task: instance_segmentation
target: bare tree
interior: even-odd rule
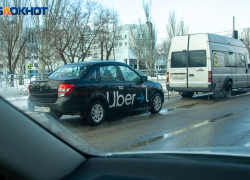
[[[158,56],[156,46],[156,34],[155,26],[153,26],[150,14],[151,6],[152,1],[149,1],[149,3],[145,3],[143,0],[143,7],[145,15],[145,23],[142,23],[142,20],[139,19],[139,24],[137,27],[131,26],[130,31],[129,40],[130,40],[129,44],[133,55],[137,58],[139,62],[141,62],[145,63],[146,67],[152,69],[154,68],[156,60],[157,60]]]
[[[83,31],[81,35],[82,39],[81,44],[81,50],[80,54],[81,54],[79,61],[84,61],[84,60],[89,52],[90,53],[92,49],[93,51],[93,46],[98,40],[98,35],[103,32],[103,27],[109,22],[110,16],[110,10],[100,5],[96,5],[96,9],[92,9],[93,13],[89,15],[93,15],[89,18],[88,24],[84,25],[86,26],[85,31]],[[87,12],[89,12],[89,14],[92,6],[92,8],[94,7],[90,4],[91,5],[87,6]]]
[[[97,2],[93,1],[87,1],[83,4],[84,3],[80,0],[76,3],[73,3],[68,6],[67,15],[61,18],[59,28],[53,35],[54,42],[53,45],[55,46],[56,50],[64,64],[83,61],[88,55],[92,49],[97,36],[100,33],[101,29],[106,22],[108,22],[109,13],[110,12],[100,6]]]
[[[117,12],[113,9],[114,10],[108,9],[105,10],[109,13],[107,13],[107,20],[106,22],[101,29],[99,33],[97,38],[99,42],[100,46],[100,53],[101,61],[103,61],[104,55],[107,57],[105,57],[107,61],[110,59],[112,51],[113,51],[113,55],[114,53],[113,49],[114,51],[115,44],[119,44],[118,43],[121,38],[122,26],[119,26],[119,16]]]
[[[167,25],[166,24],[167,32],[168,36],[167,39],[162,42],[159,48],[162,50],[160,51],[164,51],[164,54],[168,55],[169,51],[169,50],[171,43],[173,37],[178,36],[184,35],[188,33],[188,28],[185,24],[183,19],[181,17],[181,19],[178,23],[177,20],[177,16],[174,10],[173,11],[169,13],[169,17]]]
[[[167,64],[167,60],[169,49],[169,44],[167,40],[163,40],[160,44],[159,43],[157,47],[159,56],[163,56],[164,62],[165,60],[165,66]]]
[[[68,5],[68,1],[66,0],[45,0],[41,1],[35,0],[31,2],[34,3],[34,6],[38,6],[49,7],[48,11],[45,15],[39,16],[32,16],[33,24],[32,28],[33,34],[31,35],[35,36],[36,41],[31,43],[33,44],[29,44],[29,51],[34,53],[36,57],[37,56],[39,60],[39,64],[38,69],[43,72],[45,72],[45,70],[46,66],[49,70],[49,71],[53,71],[53,66],[52,64],[54,63],[56,54],[55,53],[55,48],[53,44],[53,34],[57,33],[59,28],[59,23],[63,16],[65,15],[66,11],[65,11]]]
[[[240,40],[241,38],[246,47],[249,53],[250,51],[250,28],[248,28],[244,30],[241,34]]]
[[[18,61],[19,61],[26,44],[27,40],[28,40],[29,30],[27,22],[29,17],[27,16],[12,16],[6,15],[1,18],[0,27],[0,33],[2,37],[2,45],[0,49],[2,55],[4,59],[6,59],[9,72],[12,74],[14,74],[16,71]],[[26,7],[27,3],[26,1],[19,1],[11,0],[13,1],[7,0],[9,1],[2,1],[2,5],[6,7]],[[14,76],[15,75],[11,75],[11,85],[13,88],[14,84]]]
[[[63,17],[59,20],[59,24],[58,29],[54,32],[53,33],[53,40],[54,40],[53,44],[56,49],[56,53],[58,53],[60,57],[64,64],[71,63],[75,62],[75,57],[76,57],[80,42],[80,29],[82,20],[82,15],[80,7],[82,6],[82,1],[79,1],[75,4],[69,4],[66,10],[67,13],[63,15]]]
[[[104,58],[103,59],[104,55],[104,45],[106,41],[107,43],[107,40],[111,37],[108,37],[109,33],[108,28],[108,22],[105,27],[104,25],[100,30],[98,34],[97,38],[99,42],[100,46],[97,47],[100,47],[100,58],[102,62]]]
[[[111,55],[112,50],[113,52],[113,56],[115,62],[115,52],[114,50],[115,44],[118,44],[120,39],[121,39],[121,35],[123,31],[122,25],[121,27],[119,24],[119,14],[113,9],[110,21],[109,38],[107,40],[105,45],[106,49],[106,60],[110,60],[109,59]]]

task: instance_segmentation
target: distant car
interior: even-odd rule
[[[82,118],[86,118],[91,125],[98,125],[102,123],[105,117],[106,112],[114,110],[132,108],[140,108],[145,107],[149,109],[152,113],[156,113],[160,111],[164,100],[164,94],[161,84],[152,81],[148,81],[146,76],[138,72],[134,69],[126,64],[117,62],[83,62],[81,63],[75,63],[64,65],[51,74],[46,80],[32,81],[29,87],[29,91],[28,106],[30,111],[42,112],[49,118],[54,118],[59,119],[63,115],[81,115]]]

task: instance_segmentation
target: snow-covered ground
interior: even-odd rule
[[[1,83],[0,81],[0,95],[4,97],[13,97],[17,100],[24,96],[27,96],[28,94],[28,85],[31,83],[29,82],[36,79],[32,78],[30,79],[32,80],[28,79],[24,79],[24,83],[20,85],[19,82],[15,80],[13,84],[10,85],[8,82],[7,85],[5,80],[4,82],[4,79],[3,78]],[[10,87],[10,86],[14,84],[14,87]]]
[[[20,99],[18,100],[14,97],[9,97],[5,98],[6,100],[15,106],[19,109],[23,111],[28,111],[27,100],[28,100],[28,96],[24,96],[20,97]]]

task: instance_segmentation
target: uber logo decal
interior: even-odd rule
[[[113,91],[114,100],[112,105],[109,105],[110,108],[117,107],[119,107],[123,105],[125,101],[126,106],[127,105],[130,105],[132,102],[132,106],[134,102],[134,96],[135,98],[136,94],[127,94],[125,97],[125,99],[123,95],[119,95],[119,92],[117,91]],[[109,104],[109,92],[107,92],[107,98]],[[122,102],[120,103],[119,104],[119,99],[122,99]]]
[[[121,107],[125,102],[125,105],[133,105],[134,103],[134,96],[135,98],[136,94],[127,94],[125,97],[121,94],[120,96],[118,91],[113,91],[114,100],[112,105],[109,104],[109,107],[111,108],[116,107]],[[144,99],[143,95],[141,92],[142,96],[142,97],[136,99],[141,101],[140,104],[141,104]],[[146,90],[146,102],[149,102],[147,92],[147,87]],[[109,102],[109,92],[107,92],[107,98],[108,104]],[[120,98],[122,100],[120,104],[119,102]]]

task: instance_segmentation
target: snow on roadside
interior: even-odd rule
[[[37,112],[33,112],[29,111],[27,102],[28,98],[28,96],[23,96],[18,100],[17,101],[14,97],[10,97],[6,98],[5,99],[20,110],[24,112],[26,114],[31,116],[32,117],[44,116],[42,115],[44,114]]]
[[[27,104],[28,96],[23,96],[18,100],[16,100],[15,97],[12,97],[4,98],[16,107],[21,110],[25,112],[26,111],[28,111],[28,106]]]

